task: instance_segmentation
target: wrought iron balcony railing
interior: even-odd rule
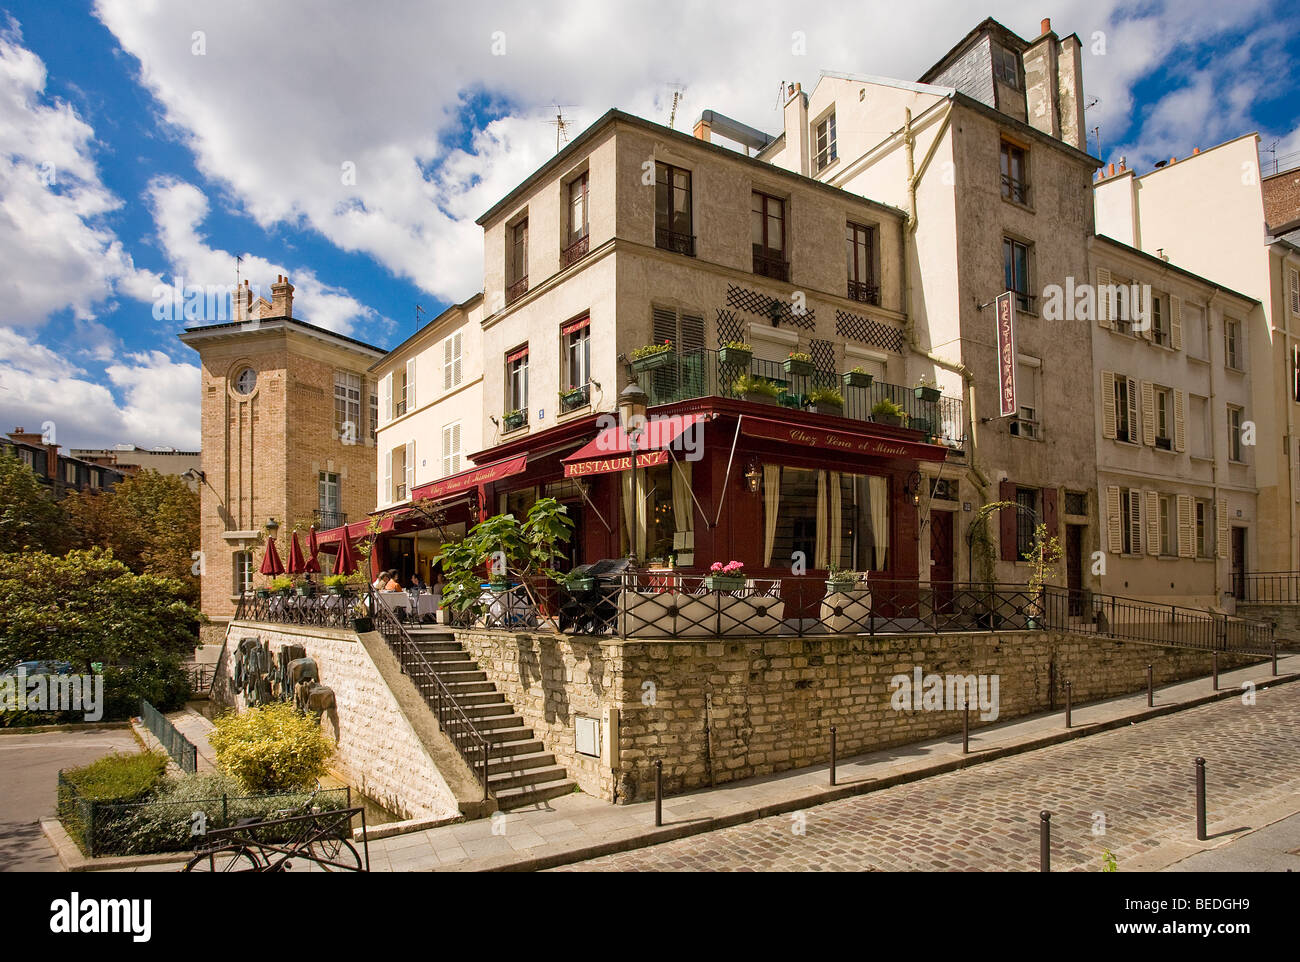
[[[870,283],[848,280],[847,295],[850,299],[864,303],[880,306],[880,287]]]
[[[528,276],[526,275],[517,280],[506,289],[505,296],[505,301],[507,305],[516,300],[528,291]]]
[[[567,268],[587,255],[590,249],[590,234],[585,234],[574,241],[561,252],[561,269]]]
[[[318,530],[326,530],[342,526],[347,523],[347,514],[335,509],[318,509],[313,512],[313,519]]]
[[[783,282],[789,282],[789,264],[780,253],[769,251],[755,245],[753,252],[753,273]]]
[[[695,256],[695,236],[690,234],[677,232],[662,228],[656,228],[656,247],[689,256]]]

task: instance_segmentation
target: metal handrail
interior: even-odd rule
[[[1233,593],[1238,600],[1251,603],[1300,604],[1300,571],[1261,571],[1263,572],[1233,573]]]
[[[197,747],[177,729],[172,722],[145,699],[141,699],[141,720],[148,730],[155,736],[166,751],[177,763],[183,771],[192,774],[197,771]]]
[[[488,779],[491,742],[477,729],[420,650],[403,625],[388,607],[372,590],[370,594],[370,608],[378,629],[398,658],[403,673],[412,677],[421,695],[438,718],[440,729],[448,735],[472,770],[479,774],[485,802],[489,797]],[[425,679],[432,682],[432,692],[425,689]],[[408,669],[411,663],[416,667],[416,673]],[[480,755],[481,761],[475,762],[475,754]]]

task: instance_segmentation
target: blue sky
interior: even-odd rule
[[[612,105],[666,123],[672,83],[685,85],[677,126],[688,129],[702,109],[717,109],[771,133],[780,131],[777,90],[783,80],[813,85],[821,69],[916,78],[987,14],[1029,38],[1048,15],[1059,34],[1077,33],[1084,45],[1088,127],[1100,125],[1104,158],[1139,168],[1255,130],[1283,156],[1300,152],[1300,13],[1254,0],[1139,4],[1100,0],[1051,4],[930,0],[907,4],[821,2],[711,6],[596,2],[447,5],[389,0],[292,4],[269,0],[99,0],[93,3],[0,2],[0,261],[0,429],[54,424],[56,440],[68,446],[126,443],[197,446],[199,405],[196,355],[174,338],[185,320],[154,316],[164,289],[179,283],[226,288],[234,284],[236,253],[244,256],[243,276],[264,290],[280,272],[295,283],[295,315],[387,348],[413,332],[416,303],[429,315],[481,288],[481,234],[472,221],[554,151],[553,103],[564,104],[575,134]]]

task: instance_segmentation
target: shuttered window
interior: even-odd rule
[[[457,332],[444,340],[444,389],[449,390],[462,383],[462,332]]]
[[[462,441],[461,428],[461,423],[458,421],[444,426],[442,434],[442,446],[443,476],[448,476],[458,473],[461,469],[461,445]]]

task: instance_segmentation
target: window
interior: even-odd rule
[[[568,195],[569,219],[568,226],[568,242],[572,243],[587,236],[588,230],[588,173],[584,172],[568,184]]]
[[[1019,83],[1018,56],[1013,52],[1001,46],[993,45],[993,70],[996,80],[1015,89],[1019,89]]]
[[[1135,489],[1120,489],[1121,551],[1126,554],[1141,554],[1141,513],[1140,504],[1141,492]]]
[[[1017,363],[1017,388],[1018,416],[1010,422],[1009,431],[1014,436],[1036,439],[1040,437],[1040,426],[1038,416],[1038,380],[1041,369],[1041,360],[1037,358],[1021,357]]]
[[[1213,526],[1210,522],[1212,508],[1208,500],[1197,499],[1195,503],[1195,544],[1196,558],[1210,558],[1214,556]]]
[[[1242,353],[1241,326],[1239,321],[1224,318],[1225,364],[1233,370],[1244,370]]]
[[[1088,514],[1088,496],[1086,492],[1066,491],[1064,499],[1064,513],[1068,515],[1085,516]]]
[[[1114,408],[1116,416],[1116,440],[1132,443],[1139,443],[1138,395],[1137,382],[1133,379],[1116,373],[1114,385]]]
[[[461,469],[461,423],[458,421],[444,426],[442,434],[443,477],[457,474]]]
[[[796,553],[801,551],[812,567],[823,568],[828,563],[859,571],[882,570],[886,567],[889,542],[890,509],[886,479],[831,471],[767,465],[764,484],[779,484],[779,501],[769,564],[773,567],[787,566]],[[819,524],[826,526],[822,558],[817,556]],[[769,474],[779,472],[779,482]]]
[[[815,128],[814,139],[815,150],[814,169],[818,173],[837,159],[835,116],[833,111],[817,124]]]
[[[508,414],[517,410],[523,414],[523,423],[527,422],[528,400],[528,364],[529,356],[527,344],[506,354],[506,401],[505,412]]]
[[[71,462],[65,462],[65,479],[66,483],[75,485],[76,481],[76,465]]]
[[[1160,539],[1159,552],[1160,556],[1177,556],[1177,514],[1173,496],[1167,495],[1159,495],[1158,499],[1159,523],[1159,535]]]
[[[408,407],[408,396],[410,388],[408,369],[403,369],[395,374],[394,417],[400,417],[407,413]]]
[[[528,219],[525,218],[510,228],[510,284],[513,285],[521,281],[526,282],[528,275]]]
[[[656,230],[656,247],[691,256],[695,255],[695,240],[693,232],[691,171],[656,162],[655,224]]]
[[[1172,344],[1170,326],[1170,318],[1166,300],[1163,295],[1152,293],[1150,301],[1152,338],[1155,344],[1169,348]]]
[[[1243,409],[1230,405],[1227,410],[1228,418],[1228,424],[1229,460],[1236,462],[1244,462],[1242,437]]]
[[[1204,308],[1184,302],[1181,309],[1184,349],[1190,357],[1208,360],[1208,353],[1207,346],[1208,342]]]
[[[241,595],[252,590],[253,582],[253,553],[248,551],[237,551],[232,554],[232,572],[233,576],[232,591],[234,595]]]
[[[457,332],[444,340],[444,389],[449,390],[459,385],[462,381],[462,332]]]
[[[1174,444],[1174,400],[1172,390],[1162,387],[1155,387],[1153,391],[1155,431],[1155,447],[1172,452]]]
[[[1028,204],[1028,188],[1026,170],[1026,151],[1021,147],[1004,140],[1001,144],[1001,191],[1002,197],[1020,204]]]
[[[1213,457],[1213,452],[1210,427],[1209,404],[1209,399],[1202,396],[1190,395],[1189,426],[1193,426],[1190,432],[1189,454],[1194,457],[1207,459]]]
[[[1010,238],[1004,238],[1004,273],[1005,289],[1016,293],[1018,306],[1021,311],[1033,312],[1033,297],[1030,293],[1029,262],[1029,248],[1024,244]]]
[[[102,472],[98,470],[93,470],[89,472],[90,486],[92,490],[98,490],[101,486],[102,476],[103,478]]]
[[[1022,559],[1028,554],[1032,553],[1035,541],[1034,537],[1036,524],[1041,518],[1038,507],[1039,499],[1039,490],[1031,488],[1016,487],[1016,502],[1023,510],[1017,510],[1017,558]]]
[[[235,380],[234,384],[234,388],[237,393],[244,396],[251,394],[255,387],[257,382],[257,373],[252,367],[245,367],[240,371]]]
[[[29,469],[35,471],[35,463],[34,452],[25,448],[18,449],[21,462]]]
[[[378,396],[372,385],[372,389],[369,394],[369,435],[372,443],[376,440],[378,423]]]
[[[1289,273],[1290,281],[1290,310],[1294,314],[1300,315],[1300,270],[1295,269],[1291,269]]]
[[[415,443],[411,441],[404,445],[399,445],[389,450],[385,456],[385,470],[384,487],[390,503],[395,503],[407,500],[414,486],[415,466]]]
[[[590,320],[588,316],[563,326],[561,332],[563,354],[562,387],[581,388],[587,385],[590,380]]]
[[[788,281],[788,264],[785,258],[785,204],[783,200],[754,190],[752,194],[751,213],[753,259],[753,273],[784,281]]]
[[[355,443],[360,433],[360,417],[361,379],[359,375],[343,372],[334,372],[335,436],[346,443]]]
[[[854,300],[878,305],[880,301],[879,287],[876,281],[875,252],[875,228],[854,223],[847,223],[846,236],[848,278],[847,296]]]
[[[340,513],[340,477],[337,473],[323,472],[318,472],[318,511],[319,527],[326,529],[337,527],[345,522]]]

